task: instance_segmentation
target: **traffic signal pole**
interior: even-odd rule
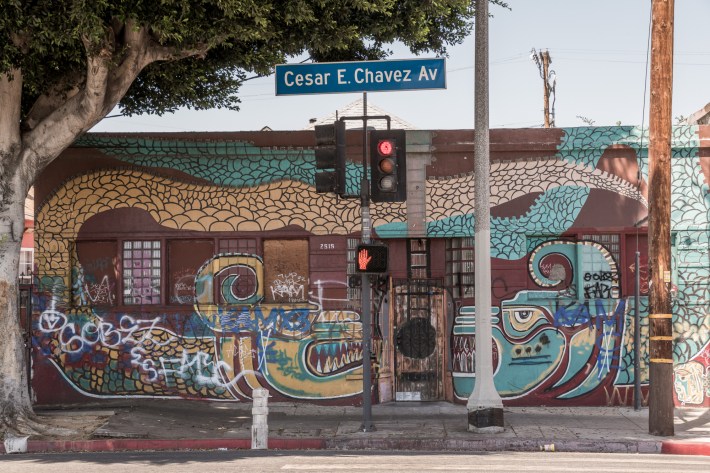
[[[361,302],[363,362],[363,392],[362,396],[363,414],[363,421],[360,431],[367,432],[376,431],[376,429],[372,421],[372,402],[371,343],[372,339],[371,326],[371,307],[369,275],[362,273],[361,278]],[[369,211],[369,183],[367,175],[368,132],[367,125],[367,93],[363,91],[363,154],[362,158],[363,170],[360,189],[361,201],[361,239],[363,244],[370,244],[371,234],[371,219]]]
[[[365,245],[370,244],[371,240],[370,193],[370,183],[368,179],[368,163],[369,137],[367,123],[368,119],[383,119],[387,121],[387,130],[391,129],[391,118],[387,115],[377,115],[368,117],[367,110],[367,93],[363,91],[363,116],[354,116],[340,117],[337,124],[332,129],[332,133],[335,138],[335,156],[338,156],[338,145],[345,146],[345,127],[343,123],[348,120],[360,120],[363,124],[362,166],[363,172],[360,185],[361,215],[361,242]],[[363,371],[363,389],[362,393],[363,421],[360,430],[364,432],[376,431],[372,419],[372,367],[371,363],[372,345],[372,324],[370,275],[363,272],[361,276],[361,308]],[[342,163],[334,164],[336,171],[327,171],[322,179],[324,183],[320,189],[317,185],[317,192],[336,192],[341,198],[355,198],[357,194],[351,195],[347,193],[345,161],[345,152],[343,147],[342,154]],[[317,168],[322,167],[326,169],[333,166],[326,165],[332,159],[328,153],[328,159],[322,159],[327,163],[317,164]],[[336,178],[331,182],[327,172],[336,174]],[[322,133],[330,138],[330,129],[327,133]],[[331,144],[329,138],[322,141]],[[342,133],[337,132],[342,128]],[[356,253],[356,258],[361,256]]]

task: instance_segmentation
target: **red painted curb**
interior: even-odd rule
[[[680,441],[662,441],[661,453],[666,454],[691,455],[710,456],[710,442],[696,442],[688,441],[684,442]]]
[[[115,451],[179,450],[192,449],[216,450],[221,448],[228,449],[251,449],[251,439],[100,439],[96,440],[50,441],[33,440],[27,441],[28,453],[54,453],[76,451],[104,452]],[[325,448],[325,440],[316,438],[291,438],[281,439],[268,439],[268,449],[283,450],[297,450],[320,449]],[[0,455],[5,453],[4,445],[0,444]]]

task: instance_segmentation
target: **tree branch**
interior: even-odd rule
[[[19,146],[21,142],[20,129],[21,105],[22,93],[22,71],[19,69],[11,69],[9,72],[0,74],[0,104],[2,104],[2,111],[0,114],[0,156],[4,157],[6,155],[12,156],[17,154],[12,150]]]
[[[30,160],[33,173],[33,180],[40,173],[42,169],[74,141],[76,137],[87,130],[101,119],[111,59],[111,46],[103,48],[94,54],[90,54],[87,58],[86,79],[82,92],[74,95],[44,118],[35,128],[23,134],[23,149],[32,155],[25,158]],[[90,49],[89,41],[83,40],[88,53]]]

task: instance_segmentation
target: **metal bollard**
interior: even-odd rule
[[[268,396],[269,394],[267,389],[254,389],[252,393],[253,401],[252,413],[253,417],[252,430],[251,428],[252,438],[251,449],[268,449]]]

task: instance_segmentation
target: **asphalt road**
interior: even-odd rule
[[[629,473],[706,472],[710,471],[710,457],[666,455],[555,453],[551,452],[527,453],[490,452],[477,453],[381,452],[332,451],[234,451],[131,452],[11,455],[0,456],[0,470],[4,473],[49,472],[122,472],[138,473],[147,472],[195,472],[199,473],[244,471],[253,472],[433,472],[445,471],[460,472],[619,472]]]

